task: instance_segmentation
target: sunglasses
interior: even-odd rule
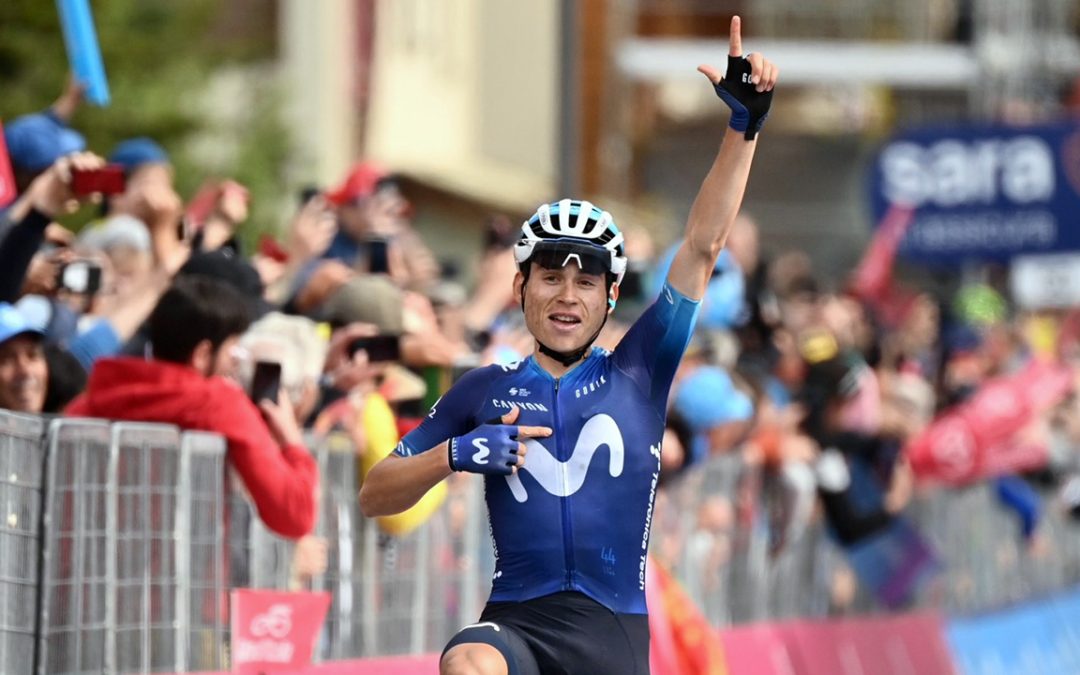
[[[604,275],[610,272],[610,255],[606,250],[602,250],[590,245],[567,242],[541,242],[536,245],[530,260],[546,269],[556,270],[565,267],[570,264],[576,264],[583,273],[594,275]]]

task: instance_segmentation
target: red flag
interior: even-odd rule
[[[650,649],[651,674],[656,675],[729,675],[718,633],[712,628],[691,600],[661,564],[650,557],[646,570],[646,590],[651,638]]]
[[[866,248],[866,253],[852,275],[849,285],[851,293],[868,302],[875,304],[886,300],[893,293],[892,282],[892,269],[896,256],[896,252],[903,240],[915,212],[906,207],[893,205],[885,215],[874,234],[874,238]]]
[[[16,199],[17,191],[12,166],[4,138],[2,125],[0,125],[0,207],[5,206]]]
[[[239,675],[258,675],[262,673],[303,671],[310,663],[315,642],[330,604],[330,593],[283,592],[248,589],[239,589],[231,591],[232,673]]]
[[[985,478],[1039,467],[1045,464],[1049,453],[1045,440],[1023,432],[1047,410],[1061,401],[1072,387],[1073,375],[1068,368],[1054,364],[1033,361],[1020,372],[988,381],[968,401],[945,412],[906,446],[905,451],[918,477],[935,479],[954,484],[963,484]]]

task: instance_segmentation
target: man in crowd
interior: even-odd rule
[[[225,376],[231,374],[237,341],[251,323],[249,304],[231,285],[200,275],[179,277],[161,298],[148,320],[152,359],[130,358],[103,359],[94,365],[85,394],[74,401],[65,412],[70,415],[133,421],[172,423],[183,429],[210,431],[224,436],[228,444],[227,459],[240,476],[264,524],[280,535],[296,539],[312,531],[317,514],[317,464],[305,447],[288,397],[282,392],[276,401],[251,402],[243,390]]]
[[[7,303],[0,303],[0,409],[29,413],[42,413],[46,396],[48,376],[48,368],[43,347],[43,333],[30,325],[14,307]]]
[[[150,235],[154,258],[157,264],[174,274],[187,260],[191,252],[187,234],[181,227],[182,201],[174,186],[173,170],[167,152],[151,138],[140,137],[121,141],[109,156],[109,162],[121,166],[125,174],[125,192],[107,199],[106,220],[118,215],[128,215],[142,222]]]

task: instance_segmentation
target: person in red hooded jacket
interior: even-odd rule
[[[317,515],[318,464],[306,449],[288,397],[281,394],[278,401],[261,400],[257,407],[240,387],[222,375],[231,372],[236,342],[252,321],[248,304],[241,294],[223,282],[200,275],[179,277],[161,298],[147,322],[153,358],[112,358],[96,361],[85,391],[66,408],[66,415],[128,421],[170,423],[186,430],[217,432],[227,440],[227,460],[238,473],[263,522],[277,534],[295,539],[312,532]]]

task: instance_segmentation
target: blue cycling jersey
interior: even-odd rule
[[[521,410],[517,424],[552,427],[552,437],[526,440],[528,451],[524,467],[513,476],[485,476],[485,492],[496,559],[491,601],[521,601],[569,590],[582,592],[615,612],[645,614],[645,567],[666,414],[666,403],[673,376],[693,330],[698,304],[665,285],[657,301],[635,322],[613,352],[596,348],[577,366],[557,380],[530,358],[512,365],[483,367],[465,374],[434,406],[422,424],[404,437],[395,452],[403,457],[423,452],[507,413],[515,405]]]

